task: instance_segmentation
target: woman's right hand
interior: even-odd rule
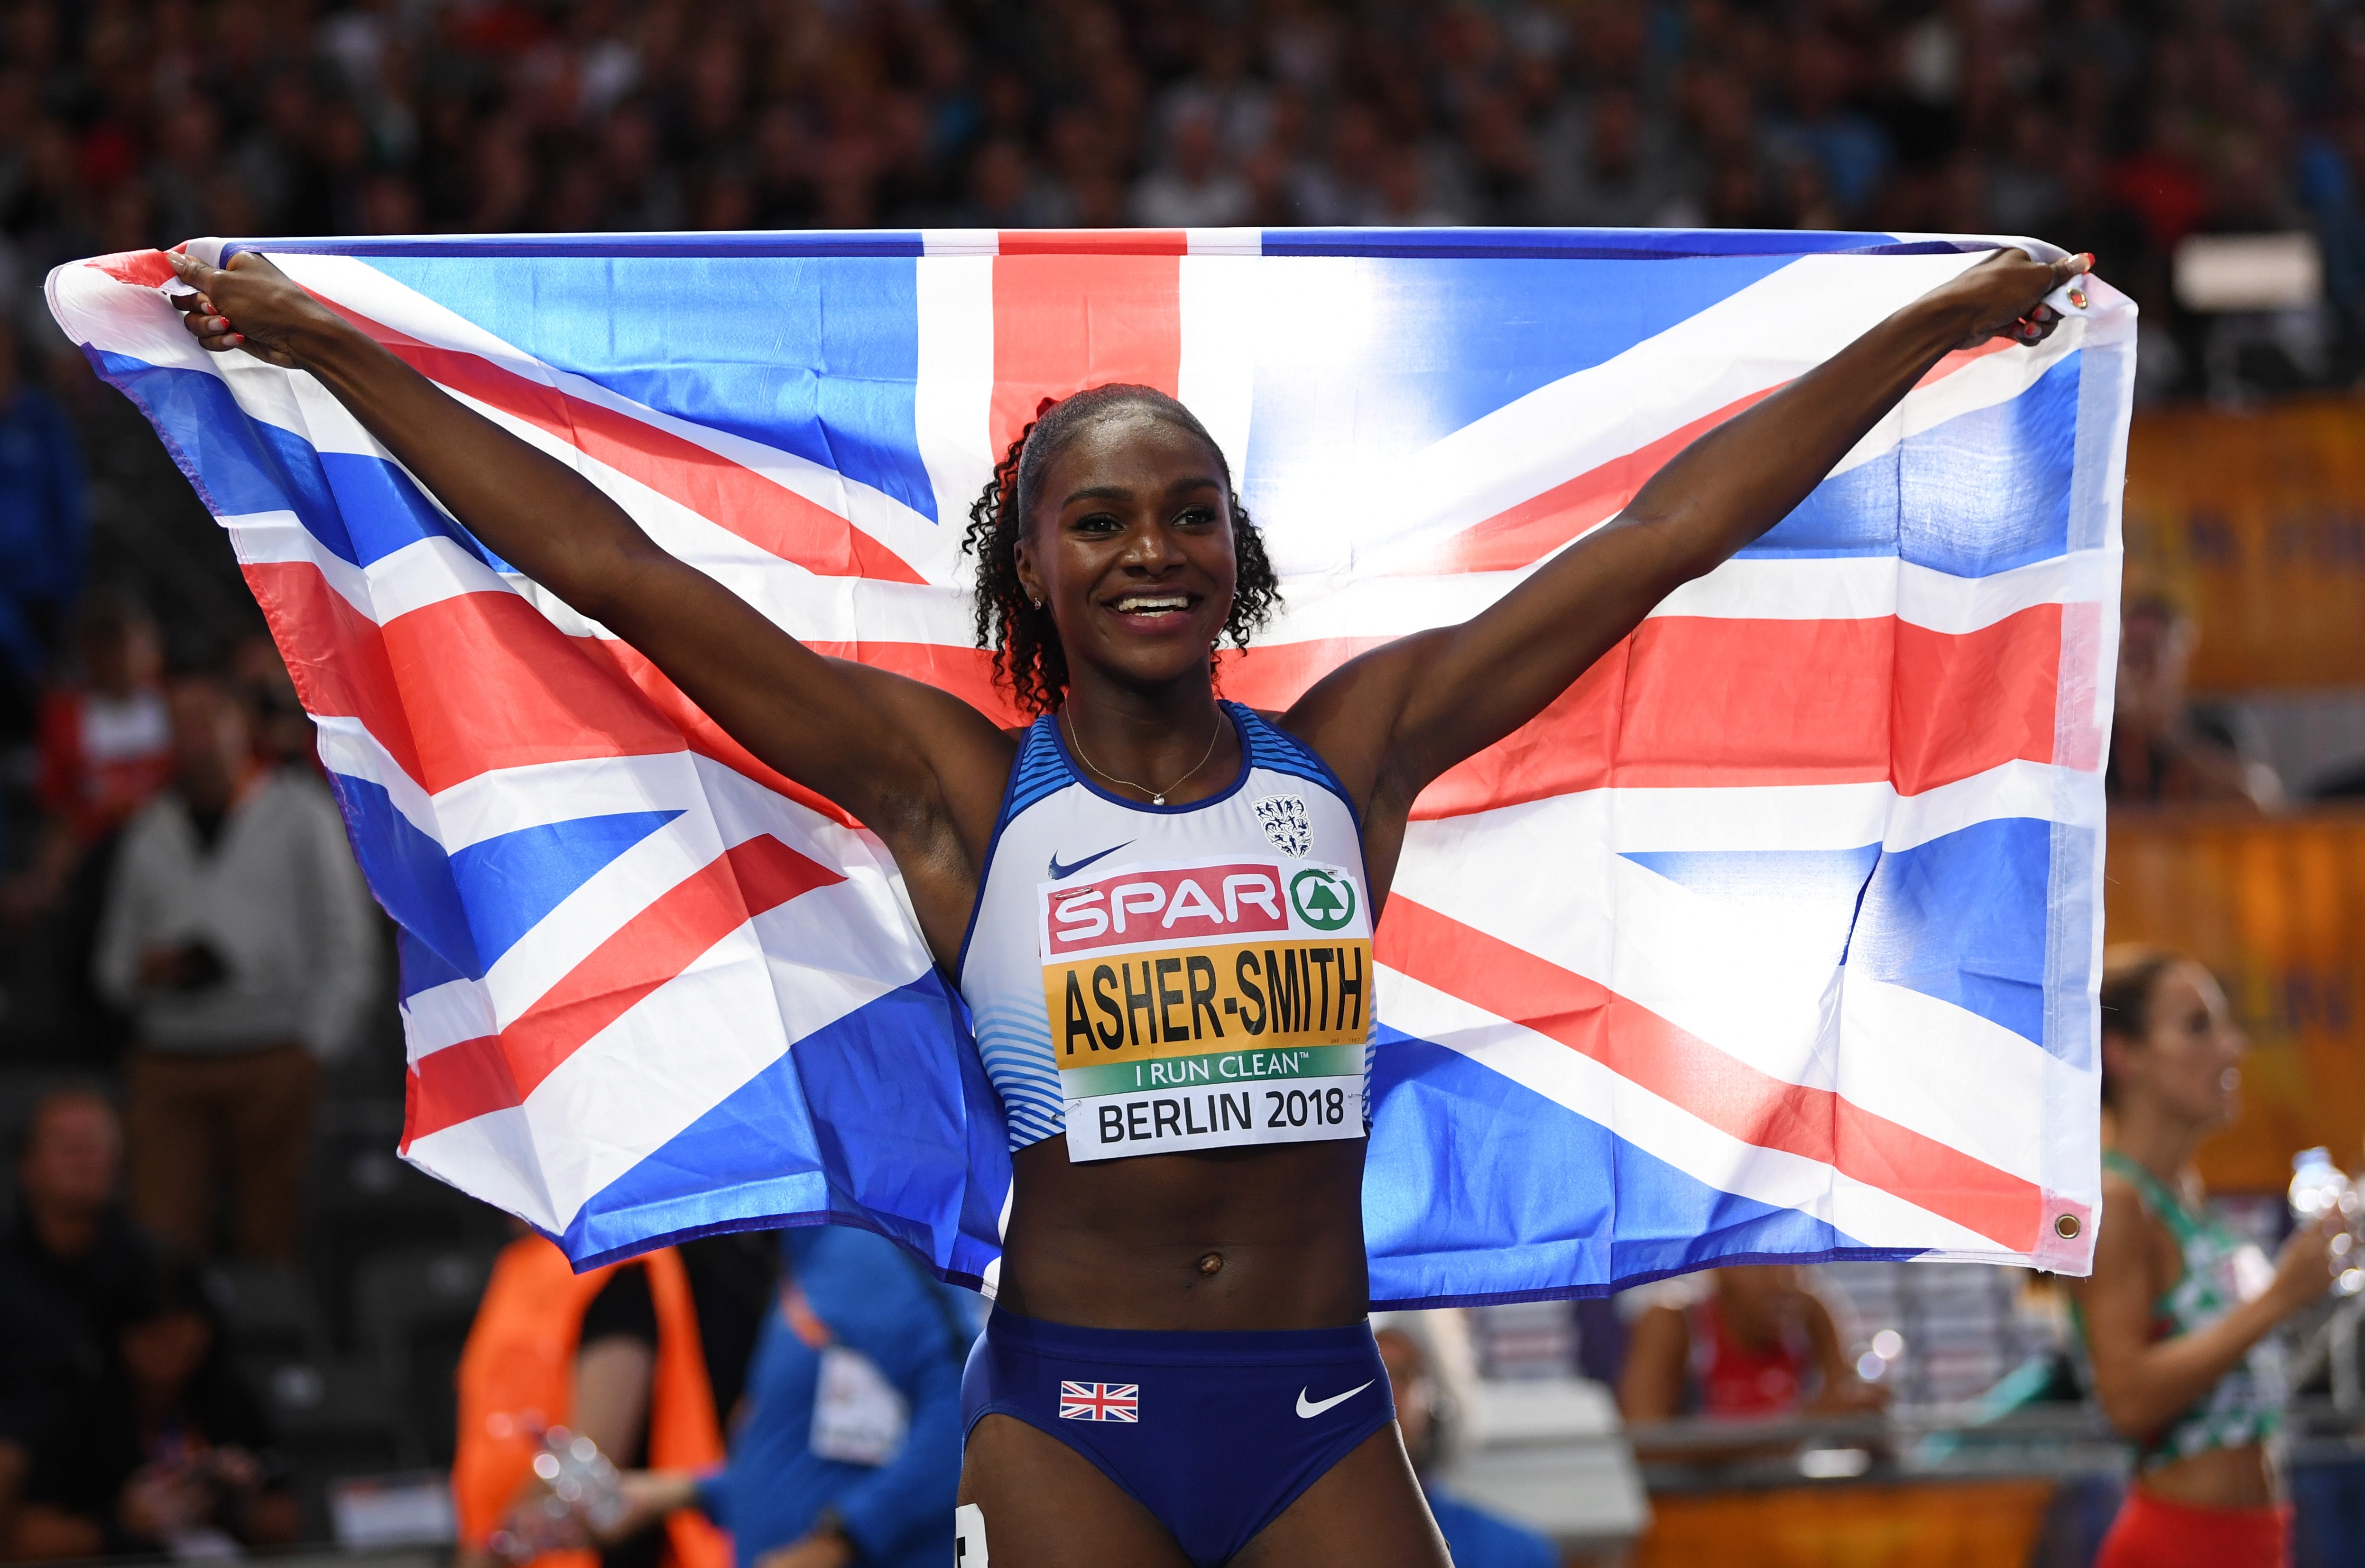
[[[2277,1257],[2275,1273],[2267,1292],[2280,1307],[2279,1317],[2296,1312],[2318,1300],[2331,1285],[2331,1245],[2336,1235],[2346,1234],[2345,1222],[2334,1217],[2315,1224],[2302,1226],[2286,1239]]]
[[[199,292],[174,297],[174,303],[185,312],[185,326],[206,350],[222,353],[238,348],[282,368],[304,368],[303,345],[321,332],[343,329],[344,322],[258,252],[245,252],[232,257],[227,268],[215,267],[180,252],[165,252],[180,279]]]

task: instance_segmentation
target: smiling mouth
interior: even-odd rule
[[[1110,608],[1115,613],[1138,620],[1151,621],[1186,615],[1192,608],[1193,596],[1180,592],[1136,593],[1125,594],[1110,603]]]

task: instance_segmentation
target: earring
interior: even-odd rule
[[[1043,606],[1043,599],[1037,597],[1031,599],[1032,606],[1037,610],[1040,610]]]

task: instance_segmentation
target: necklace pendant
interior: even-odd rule
[[[1166,802],[1165,796],[1161,794],[1155,794],[1151,803],[1155,806],[1163,806]]]

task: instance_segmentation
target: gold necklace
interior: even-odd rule
[[[1195,775],[1210,759],[1220,737],[1224,716],[1220,707],[1216,714],[1216,725],[1212,733],[1208,748],[1197,763],[1162,790],[1153,790],[1147,785],[1120,778],[1096,765],[1082,751],[1071,722],[1066,721],[1063,713],[1061,718],[1069,745],[1087,767],[1106,780],[1152,795],[1151,805],[1163,807],[1166,803],[1166,795]]]

